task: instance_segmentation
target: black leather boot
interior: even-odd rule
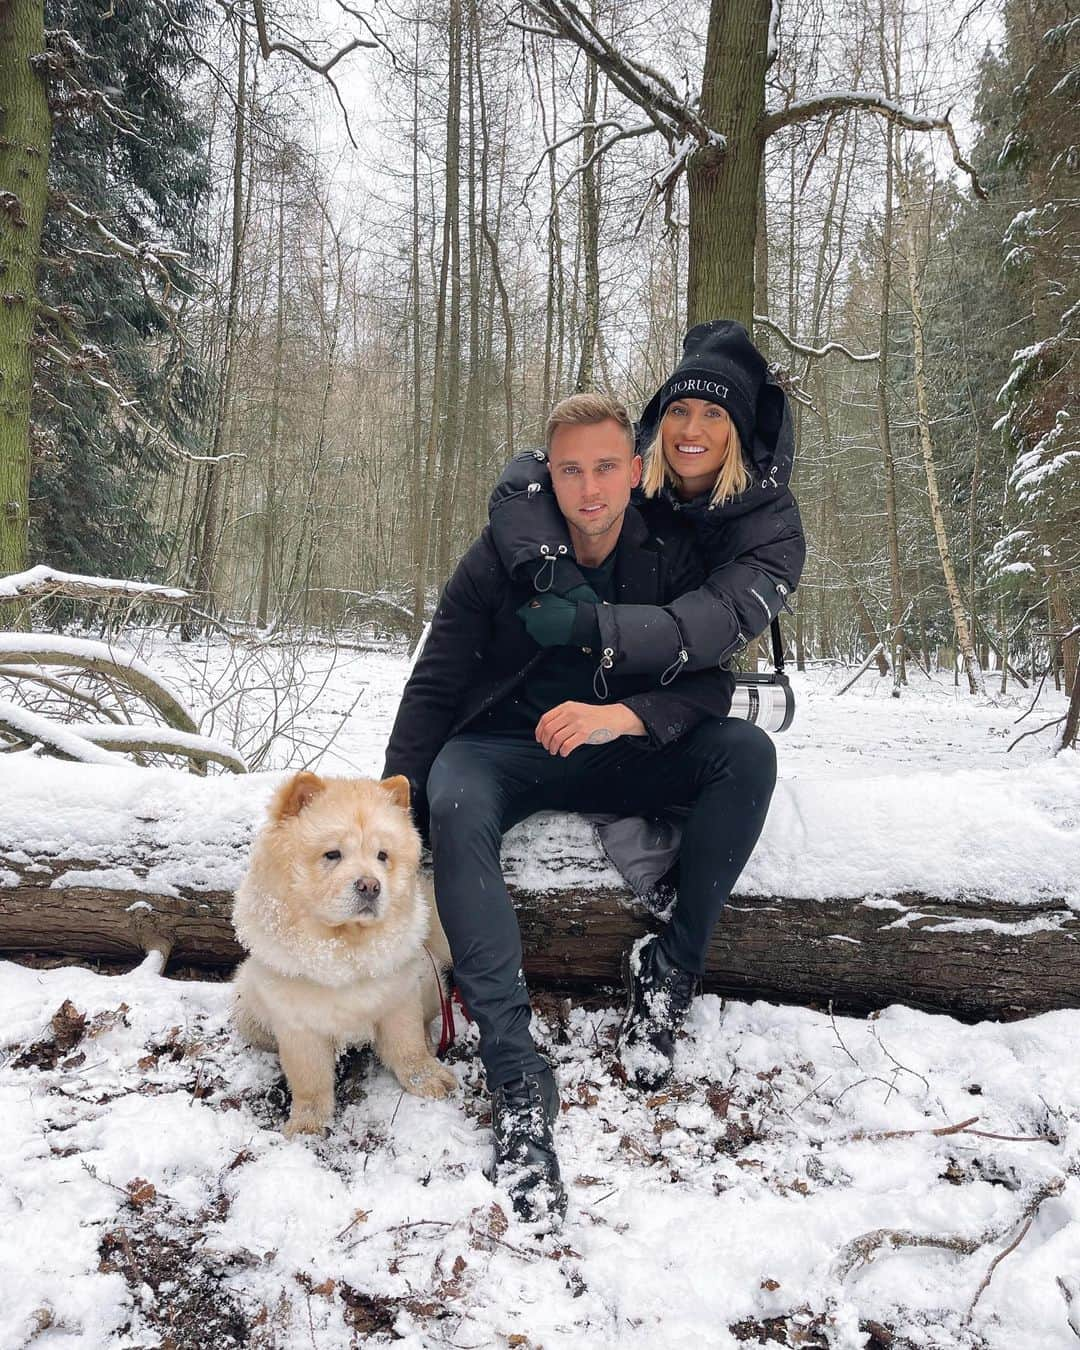
[[[552,1071],[548,1068],[521,1077],[494,1089],[491,1094],[492,1124],[495,1140],[495,1176],[509,1191],[516,1214],[525,1222],[543,1224],[547,1231],[558,1227],[566,1210],[567,1196],[561,1177],[553,1139],[553,1123],[559,1113],[559,1098]]]
[[[647,935],[637,941],[624,957],[623,975],[627,996],[627,1005],[618,1041],[618,1057],[629,1079],[643,1091],[657,1091],[670,1077],[675,1050],[675,1037],[684,1020],[693,997],[698,977],[671,962],[663,953],[656,935]]]

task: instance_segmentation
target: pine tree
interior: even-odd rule
[[[1052,643],[1059,643],[1066,691],[1076,680],[1080,644],[1076,635],[1080,579],[1080,325],[1080,203],[1075,190],[1076,163],[1080,152],[1080,21],[1070,0],[1015,0],[1006,9],[1007,47],[1017,74],[1012,96],[1013,117],[999,160],[1022,178],[1030,206],[1016,215],[1005,234],[1006,268],[1030,304],[1030,340],[1018,348],[998,399],[1005,409],[1000,423],[1014,456],[1008,483],[1019,520],[1000,543],[994,557],[1001,571],[1027,569],[1042,585]]]
[[[36,558],[77,570],[144,575],[153,569],[155,542],[139,497],[149,478],[162,465],[167,446],[192,445],[203,398],[202,381],[183,344],[183,294],[189,284],[176,254],[198,252],[191,225],[208,184],[201,129],[184,103],[184,79],[193,59],[187,44],[203,18],[198,0],[177,0],[172,8],[123,0],[104,7],[91,0],[47,0],[45,11],[49,58],[52,139],[48,173],[49,203],[43,230],[32,418],[31,551]]]

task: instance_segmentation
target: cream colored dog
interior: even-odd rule
[[[255,840],[249,868],[236,893],[233,920],[238,939],[250,954],[236,972],[236,1025],[255,1045],[277,1049],[293,1100],[285,1134],[320,1133],[332,1119],[335,1057],[345,1046],[369,1043],[408,1093],[443,1098],[456,1087],[456,1077],[433,1057],[425,1026],[439,1011],[440,982],[450,955],[427,888],[418,883],[420,840],[409,816],[409,783],[401,776],[383,781],[327,779],[302,771],[281,787],[271,803],[270,820]]]

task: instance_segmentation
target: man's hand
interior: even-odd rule
[[[537,724],[535,738],[551,755],[558,754],[565,757],[581,745],[602,745],[624,735],[643,736],[648,734],[642,720],[624,704],[602,706],[567,701],[548,711]]]

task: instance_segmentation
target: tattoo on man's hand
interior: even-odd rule
[[[610,728],[602,727],[598,727],[589,733],[587,739],[587,743],[591,745],[597,745],[606,743],[615,738],[614,733]]]

